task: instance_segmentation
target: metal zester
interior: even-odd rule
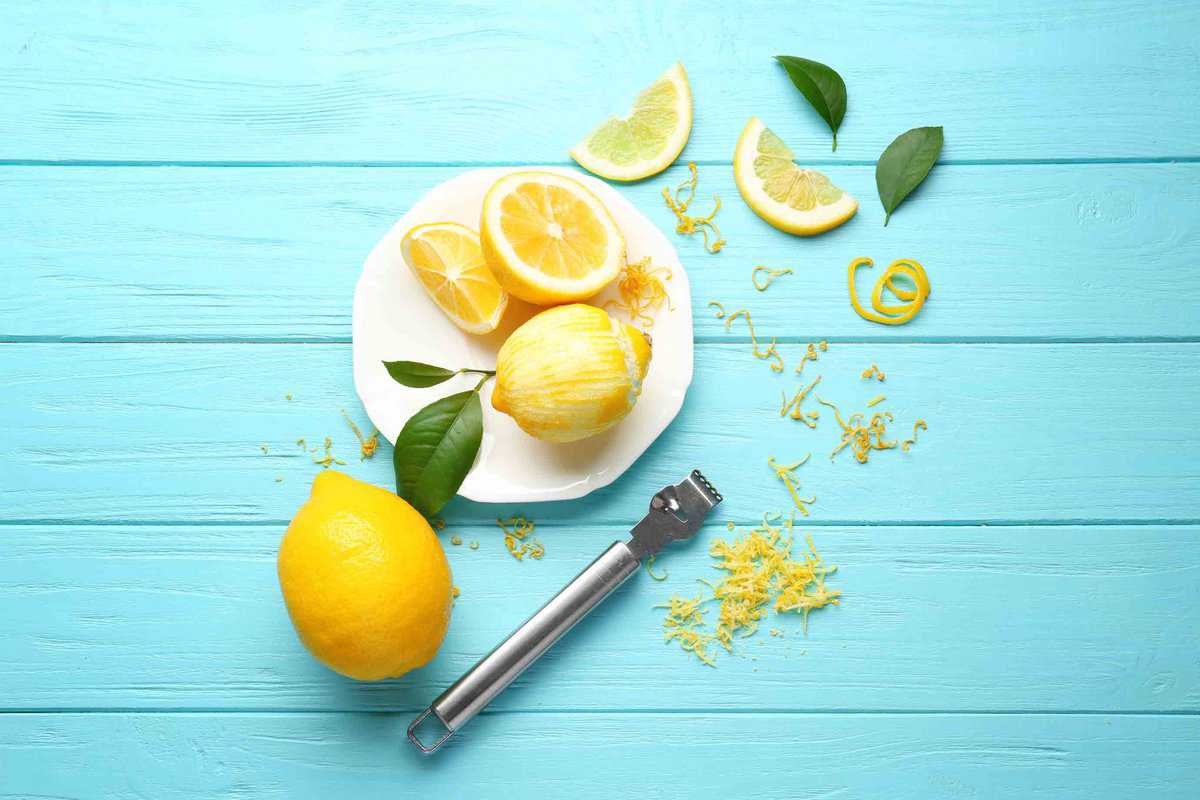
[[[697,469],[681,482],[661,489],[650,501],[649,513],[633,528],[629,541],[617,541],[502,643],[477,663],[418,716],[408,728],[408,737],[423,753],[432,753],[469,721],[580,620],[636,571],[642,559],[658,552],[666,543],[691,538],[709,513],[723,498]],[[445,729],[431,745],[423,744],[416,729],[432,715]]]

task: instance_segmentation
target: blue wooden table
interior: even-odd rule
[[[0,798],[657,797],[856,798],[1194,798],[1200,795],[1200,172],[1200,4],[1180,2],[780,3],[457,4],[296,1],[117,3],[5,3],[0,48]],[[341,457],[355,452],[341,409],[362,420],[350,377],[350,298],[364,254],[395,219],[428,187],[478,164],[567,164],[567,147],[677,58],[685,61],[696,97],[696,125],[681,162],[668,173],[621,191],[668,232],[672,221],[657,192],[699,163],[702,194],[720,193],[727,250],[712,257],[694,239],[677,240],[696,306],[696,378],[680,418],[620,481],[582,501],[513,508],[454,502],[446,529],[481,548],[447,547],[461,597],[437,661],[399,681],[361,685],[323,670],[298,645],[279,597],[273,562],[279,537],[318,469],[293,443],[331,435]],[[639,575],[434,759],[419,759],[402,737],[411,716],[640,515],[649,492],[699,464],[728,496],[723,518],[661,560],[665,583]],[[765,461],[813,454],[801,477],[818,499],[804,526],[839,572],[844,604],[813,614],[807,638],[796,619],[776,620],[711,670],[662,642],[660,601],[713,575],[705,542],[788,502]],[[796,383],[753,358],[743,330],[726,333],[704,304],[746,305],[793,362],[808,341],[831,342],[817,366],[826,393],[856,407],[881,390],[900,419],[925,416],[930,429],[911,453],[829,463],[830,427],[810,431],[777,415],[779,394]],[[734,143],[747,117],[759,114],[799,154],[861,200],[859,217],[828,235],[801,241],[766,226],[739,201],[729,166]],[[851,313],[843,279],[848,261],[917,257],[929,270],[934,298],[911,325],[884,329]],[[873,183],[873,161],[896,133],[938,123],[947,131],[942,162],[885,230]],[[797,53],[837,66],[851,89],[838,149],[770,57]],[[493,518],[519,510],[536,519],[548,556],[519,564],[504,552]],[[347,471],[389,486],[390,448]],[[760,296],[748,279],[755,263],[795,269]],[[889,374],[880,390],[857,378],[874,361]]]

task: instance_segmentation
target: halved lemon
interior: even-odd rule
[[[453,222],[440,222],[417,226],[406,233],[401,242],[401,251],[405,262],[437,305],[462,330],[474,334],[490,333],[498,326],[507,305],[508,295],[491,271],[483,256],[479,236],[467,227]]]
[[[485,258],[503,287],[516,297],[538,305],[552,305],[585,299],[599,292],[616,277],[625,260],[625,241],[613,218],[599,198],[579,182],[562,174],[532,171],[510,173],[497,181],[484,197],[480,240]]]
[[[692,96],[686,73],[681,63],[676,63],[654,82],[640,93],[626,117],[612,117],[601,124],[571,150],[570,155],[587,170],[606,179],[622,181],[636,181],[661,172],[673,163],[688,141],[692,123]]]
[[[823,173],[798,166],[793,161],[794,155],[784,142],[756,117],[752,117],[745,126],[737,144],[734,157],[734,176],[741,195],[754,212],[773,226],[788,233],[805,236],[821,233],[843,224],[857,213],[858,203],[854,198],[832,183]]]

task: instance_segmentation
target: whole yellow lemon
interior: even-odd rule
[[[295,515],[281,542],[277,567],[282,592],[291,620],[305,647],[322,663],[345,676],[361,680],[379,680],[404,674],[429,662],[441,645],[449,623],[451,604],[451,574],[442,546],[428,523],[414,508],[394,494],[331,469],[317,475],[308,500]]]
[[[498,351],[496,381],[492,396],[492,407],[511,416],[522,430],[537,438],[552,442],[571,442],[599,434],[616,424],[632,410],[640,393],[651,357],[651,342],[645,334],[630,325],[615,320],[603,309],[583,304],[569,304],[544,310],[516,329]]]

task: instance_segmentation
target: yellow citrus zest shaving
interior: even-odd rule
[[[291,394],[290,392],[285,394],[285,400],[290,402],[293,398],[292,393]]]
[[[526,557],[533,559],[541,559],[545,554],[544,546],[538,541],[534,539],[525,540],[535,531],[535,523],[519,515],[506,520],[497,518],[497,523],[504,533],[504,541],[506,548],[511,555],[520,562]]]
[[[616,284],[619,299],[606,301],[604,307],[614,306],[626,312],[633,322],[641,324],[645,327],[652,327],[654,320],[646,311],[657,312],[665,302],[669,311],[674,308],[662,281],[671,279],[672,272],[666,267],[651,268],[651,257],[646,257],[634,263],[627,263],[618,277]]]
[[[652,554],[647,560],[645,566],[647,574],[653,579],[657,581],[662,581],[668,579],[668,574],[664,571],[660,574],[656,574],[653,570],[653,565],[657,556],[656,554]]]
[[[714,316],[718,319],[723,319],[726,315],[726,311],[722,303],[714,300],[710,300],[707,305],[710,307],[714,307],[717,309]]]
[[[360,444],[361,455],[360,460],[365,460],[373,457],[378,447],[378,441],[379,433],[376,429],[369,437],[364,438],[360,429],[343,408],[341,412],[344,418],[351,428]]]
[[[783,393],[783,401],[780,412],[780,416],[789,416],[793,419],[802,421],[809,429],[815,429],[819,418],[819,411],[803,412],[801,405],[808,394],[821,380],[823,376],[818,377],[801,389],[788,401],[786,393]]]
[[[662,189],[662,195],[667,205],[677,218],[676,233],[684,235],[693,235],[698,232],[702,233],[705,249],[710,253],[718,253],[726,243],[714,221],[716,215],[721,207],[720,198],[714,194],[715,207],[709,215],[702,217],[688,216],[687,211],[694,198],[699,175],[695,162],[688,162],[690,177],[679,184],[673,194],[668,186]],[[710,245],[709,228],[713,232],[715,239]],[[688,192],[686,199],[682,197],[684,191]]]
[[[914,424],[912,437],[902,442],[901,447],[904,452],[908,452],[913,444],[917,443],[918,430],[927,430],[927,423],[922,419],[918,419]]]
[[[840,604],[841,591],[826,588],[825,578],[836,571],[836,566],[825,565],[817,552],[811,537],[807,537],[808,552],[799,561],[792,557],[793,519],[776,526],[765,514],[762,525],[731,541],[718,539],[710,546],[710,555],[719,561],[713,567],[728,573],[716,586],[704,580],[714,591],[711,600],[719,603],[718,619],[712,634],[704,630],[703,594],[691,599],[673,596],[665,607],[668,612],[663,624],[665,639],[679,641],[684,650],[693,653],[705,664],[716,666],[707,648],[714,639],[729,653],[733,653],[734,639],[753,635],[771,607],[777,613],[796,612],[802,614],[805,634],[809,614],[813,609]]]
[[[302,437],[297,440],[296,443],[302,450],[307,450],[307,444],[305,438]]]
[[[865,379],[869,379],[873,378],[882,383],[886,381],[886,376],[882,370],[873,362],[870,367],[862,371],[860,378]]]
[[[275,478],[275,482],[278,483],[282,483],[284,479],[282,475],[277,475]]]
[[[819,345],[811,343],[807,345],[807,349],[802,356],[798,367],[794,371],[797,375],[802,374],[805,364],[809,361],[814,361],[818,360],[818,347],[823,352],[827,350],[828,346],[826,342],[822,341]]]
[[[456,586],[452,586],[451,597],[454,599],[458,598],[461,594],[460,588]]]
[[[261,452],[265,455],[269,453],[269,447],[267,443],[262,443],[260,447]]]
[[[346,462],[332,455],[332,438],[327,436],[324,439],[323,445],[324,449],[324,453],[322,457],[313,456],[313,463],[317,464],[326,469],[330,468],[333,464],[345,465]],[[312,452],[315,452],[315,447]]]
[[[890,264],[873,287],[871,298],[872,312],[863,308],[858,299],[855,284],[856,271],[861,266],[874,266],[871,258],[862,257],[851,262],[848,269],[848,281],[850,300],[853,309],[864,319],[881,324],[896,325],[907,323],[920,311],[929,295],[931,288],[923,266],[914,260],[898,259]],[[897,299],[904,301],[902,305],[884,304],[883,293],[885,286]],[[914,288],[907,288],[896,283],[897,275],[912,283]]]
[[[479,541],[471,541],[468,546],[470,550],[477,550],[479,547]]]
[[[455,546],[460,546],[463,541],[459,535],[455,535],[451,537],[451,544]]]
[[[842,449],[850,446],[858,463],[867,463],[871,450],[884,450],[897,448],[899,442],[886,440],[886,425],[894,420],[890,412],[875,413],[867,423],[864,413],[854,413],[847,420],[843,420],[836,405],[817,396],[817,401],[833,409],[837,421],[842,430],[842,438],[829,456],[832,461]]]
[[[776,278],[785,275],[793,274],[793,270],[789,269],[773,269],[763,266],[755,266],[752,271],[752,282],[756,289],[761,292],[766,290]],[[765,273],[767,277],[760,282],[759,273]]]
[[[868,408],[873,407],[886,400],[886,395],[879,395],[869,400],[866,404]]]
[[[815,502],[815,496],[808,499],[801,498],[798,491],[800,487],[799,480],[794,471],[806,463],[811,458],[811,452],[802,459],[790,465],[784,465],[777,463],[774,457],[768,457],[768,464],[785,485],[797,509],[805,516],[809,516],[810,513],[807,506]]]
[[[694,598],[671,597],[666,605],[655,606],[655,608],[668,608],[663,624],[665,642],[678,641],[683,650],[693,654],[704,664],[715,668],[716,663],[708,651],[710,645],[715,639],[715,635],[704,632],[703,592]]]
[[[753,353],[757,358],[771,361],[770,366],[771,370],[777,373],[783,371],[784,363],[782,356],[778,352],[776,346],[776,337],[772,338],[771,343],[765,351],[760,351],[759,344],[750,314],[747,309],[739,309],[730,314],[726,315],[722,307],[716,318],[725,320],[725,328],[727,332],[731,330],[732,323],[740,317],[744,317],[747,325],[753,348]]]

